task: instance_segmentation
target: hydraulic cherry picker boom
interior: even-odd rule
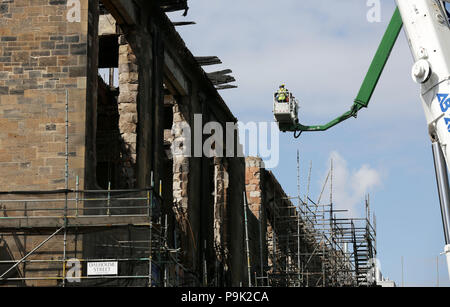
[[[280,103],[274,102],[274,115],[279,125],[280,130],[284,132],[289,131],[300,132],[324,131],[352,117],[356,117],[359,111],[368,105],[391,53],[403,25],[413,55],[414,63],[412,70],[412,79],[419,84],[421,89],[420,94],[426,118],[431,139],[443,224],[445,240],[445,252],[450,276],[450,196],[448,174],[448,169],[450,161],[450,30],[449,15],[444,4],[450,0],[396,0],[397,6],[395,11],[357,96],[350,110],[337,118],[324,125],[305,126],[299,123],[297,110],[298,106],[296,100],[291,100],[288,107]],[[289,111],[290,116],[286,116]]]
[[[356,117],[358,112],[363,108],[367,107],[373,94],[394,46],[396,42],[403,25],[399,10],[397,8],[394,14],[385,33],[364,80],[357,96],[350,110],[326,124],[322,125],[307,126],[298,123],[298,120],[288,121],[278,121],[280,130],[284,132],[289,131],[299,132],[306,131],[324,131],[352,117]],[[278,110],[274,109],[276,119],[279,112]]]

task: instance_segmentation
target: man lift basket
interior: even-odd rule
[[[279,99],[280,92],[279,91],[275,93],[274,98],[273,111],[275,119],[279,126],[281,131],[288,127],[292,127],[298,123],[298,102],[296,98],[286,89],[283,93],[287,99]]]

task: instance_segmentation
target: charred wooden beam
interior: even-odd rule
[[[239,87],[235,85],[219,85],[221,86],[216,86],[217,91],[218,90],[231,89],[233,89]]]
[[[189,8],[187,4],[187,0],[160,0],[160,6],[163,10],[165,12],[172,12],[176,11],[183,10],[185,11],[183,15],[184,16],[186,16]]]
[[[221,85],[233,82],[237,81],[236,80],[234,77],[230,76],[226,76],[223,78],[211,80],[212,84],[218,86],[216,85]]]
[[[225,70],[217,71],[216,72],[208,73],[207,74],[209,78],[213,78],[217,76],[221,76],[226,75],[232,73],[232,70],[228,69]]]
[[[196,60],[200,66],[214,65],[218,64],[222,64],[222,62],[218,57],[214,56],[206,56],[202,57],[195,57]]]
[[[227,74],[231,73],[233,72],[229,69],[224,70],[210,73],[207,73],[208,78],[209,78],[214,85],[220,85],[236,81],[235,78]]]
[[[173,22],[171,23],[175,26],[181,26],[192,25],[196,24],[196,23],[192,21],[188,21],[186,22]]]

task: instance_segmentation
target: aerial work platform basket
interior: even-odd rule
[[[279,125],[290,125],[288,126],[294,125],[298,123],[298,102],[292,94],[288,90],[286,93],[286,99],[282,101],[278,101],[278,93],[275,93],[274,97],[274,101],[273,110],[274,116]]]

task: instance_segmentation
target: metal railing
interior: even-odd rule
[[[114,226],[114,222],[119,216],[120,226],[133,227],[133,217],[140,217],[140,220],[146,220],[145,227],[138,227],[139,235],[127,237],[127,232],[121,232],[123,240],[109,239],[105,232],[101,241],[94,244],[93,249],[102,249],[101,257],[80,257],[75,259],[83,267],[77,279],[81,281],[69,285],[76,286],[88,283],[105,283],[111,285],[132,282],[139,285],[154,286],[176,286],[175,278],[170,279],[168,268],[176,268],[177,274],[185,270],[179,259],[179,249],[169,247],[167,235],[167,217],[162,215],[162,197],[151,188],[149,189],[123,190],[66,190],[44,191],[20,191],[0,192],[0,248],[6,249],[9,256],[0,258],[0,286],[18,282],[22,285],[44,285],[67,286],[70,282],[67,264],[74,260],[74,252],[68,238],[69,234],[83,233],[83,227],[78,224],[68,232],[72,222],[77,219],[96,217],[108,226]],[[118,262],[119,273],[113,276],[89,276],[86,272],[87,262],[112,262]],[[36,233],[30,233],[28,228],[20,230],[14,229],[15,222],[10,230],[4,226],[14,220],[39,219],[40,223]],[[38,235],[39,240],[34,240],[32,246],[21,251],[11,251],[10,245],[20,246],[17,243],[18,238],[31,238]],[[48,230],[52,224],[44,221],[53,218],[60,218],[64,220],[61,226]],[[50,258],[44,246],[52,242],[54,256]],[[55,239],[62,245],[55,250],[54,244]],[[98,229],[102,235],[107,227]]]
[[[66,217],[71,218],[85,216],[148,216],[151,210],[153,219],[159,218],[161,214],[161,207],[162,201],[159,195],[151,189],[144,189],[140,190],[68,190],[46,191],[26,191],[0,192],[0,227],[2,220],[7,219],[42,218],[61,218]]]

